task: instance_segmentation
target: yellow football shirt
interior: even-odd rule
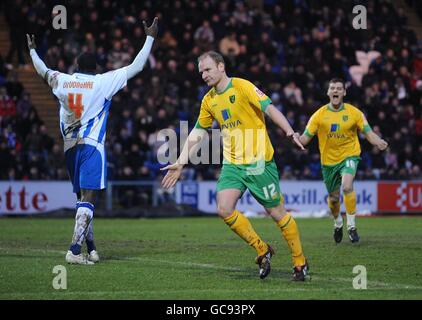
[[[357,129],[365,133],[371,130],[362,112],[357,108],[345,102],[337,111],[329,104],[323,106],[316,111],[311,117],[307,125],[305,132],[307,136],[312,137],[317,134],[319,143],[319,148],[321,155],[321,161],[322,165],[334,165],[339,163],[348,157],[356,156],[360,156],[361,151]]]
[[[217,121],[220,127],[223,144],[223,155],[225,163],[240,164],[253,164],[259,161],[268,161],[272,160],[274,150],[268,135],[265,122],[265,110],[272,102],[270,98],[262,92],[250,82],[244,79],[238,78],[232,78],[224,91],[219,93],[213,88],[205,95],[202,101],[199,116],[195,127],[206,129],[211,127],[214,119]]]

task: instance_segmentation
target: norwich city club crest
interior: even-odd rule
[[[229,97],[231,103],[234,103],[235,101],[235,95],[233,95]]]
[[[343,120],[345,123],[348,119],[348,116],[347,115],[343,115]]]

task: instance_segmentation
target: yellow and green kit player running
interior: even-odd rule
[[[356,194],[353,188],[353,183],[360,158],[361,151],[358,134],[358,130],[363,133],[368,141],[381,150],[385,150],[388,144],[375,133],[371,129],[364,115],[358,108],[343,102],[346,91],[343,79],[335,78],[330,80],[327,94],[330,99],[330,103],[319,108],[311,117],[304,133],[298,138],[305,147],[314,136],[318,136],[323,178],[329,195],[328,200],[328,206],[335,220],[334,229],[334,239],[336,243],[341,242],[343,234],[343,221],[340,211],[340,187],[343,192],[349,238],[351,242],[358,242],[359,238],[355,223],[356,201]]]
[[[183,166],[188,162],[189,154],[195,150],[194,145],[208,133],[205,129],[211,128],[214,119],[218,122],[221,132],[223,143],[223,164],[220,177],[217,183],[217,210],[219,215],[234,232],[256,250],[257,254],[256,262],[259,266],[259,275],[263,280],[270,272],[270,260],[274,252],[271,246],[264,242],[251,225],[249,219],[236,209],[236,204],[244,192],[248,189],[265,210],[276,222],[291,251],[293,263],[293,280],[304,281],[308,271],[308,265],[303,253],[298,228],[294,219],[284,208],[282,196],[280,192],[278,170],[273,159],[274,151],[267,132],[265,122],[265,113],[276,123],[297,146],[304,150],[298,139],[299,134],[294,132],[284,115],[272,105],[272,101],[249,81],[239,78],[229,78],[226,73],[223,57],[218,52],[206,52],[198,58],[198,68],[203,80],[212,88],[203,98],[199,116],[195,127],[191,132],[176,163],[162,169],[168,171],[162,182],[163,188],[170,188],[175,185],[181,174]]]

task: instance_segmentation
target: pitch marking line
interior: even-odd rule
[[[144,257],[120,257],[119,260],[126,261],[133,261],[152,262],[175,265],[175,264],[190,267],[194,267],[208,269],[232,271],[237,271],[244,272],[249,270],[244,268],[234,267],[226,267],[213,264],[207,264],[191,262],[156,259]],[[376,281],[368,281],[368,287],[372,285],[378,287],[369,288],[367,290],[401,290],[405,289],[422,290],[422,286],[416,286],[398,283],[391,283]],[[0,247],[0,250],[10,251],[11,250],[20,250],[25,251],[47,253],[61,254],[65,255],[67,251],[48,249],[24,248],[8,248]],[[335,282],[346,282],[351,283],[353,278],[329,277],[311,276],[311,278],[315,280]],[[336,290],[352,290],[347,288],[336,288]],[[313,289],[314,290],[319,288],[307,288],[303,290]],[[301,289],[299,288],[295,288],[294,290]],[[324,291],[328,289],[320,289]],[[109,260],[113,262],[113,259]],[[285,290],[289,290],[287,287]]]

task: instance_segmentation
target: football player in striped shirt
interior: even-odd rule
[[[126,86],[127,81],[142,71],[149,55],[158,30],[158,18],[155,18],[150,28],[143,22],[146,35],[146,40],[143,47],[130,65],[102,74],[96,74],[96,63],[95,54],[89,53],[83,53],[77,58],[78,72],[71,75],[49,69],[37,55],[34,37],[26,36],[30,53],[36,71],[50,86],[60,105],[60,127],[63,138],[67,169],[73,186],[73,191],[77,196],[75,226],[72,242],[65,258],[68,263],[91,265],[100,260],[94,243],[93,230],[93,223],[94,207],[98,191],[105,188],[107,179],[105,145],[107,120],[112,98],[119,90]],[[86,239],[88,258],[81,253],[81,247]]]

